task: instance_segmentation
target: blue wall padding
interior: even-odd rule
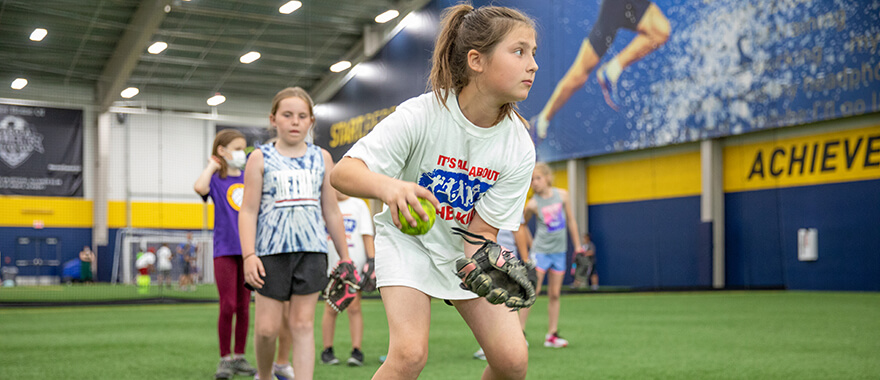
[[[601,285],[622,286],[641,288],[711,287],[711,253],[700,248],[700,197],[689,197],[589,206],[590,232],[597,250],[597,268]]]
[[[726,229],[727,284],[732,286],[755,287],[771,285],[783,285],[789,289],[818,290],[851,290],[880,291],[880,180],[863,181],[726,194]],[[797,232],[798,228],[818,228],[818,260],[814,262],[802,262],[797,259]]]

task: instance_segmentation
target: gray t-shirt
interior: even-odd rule
[[[537,204],[536,216],[537,218],[537,226],[532,248],[532,251],[536,253],[558,253],[567,251],[567,239],[566,234],[567,228],[565,211],[563,201],[558,191],[555,188],[551,190],[551,196],[547,198],[543,198],[538,195],[533,196]]]

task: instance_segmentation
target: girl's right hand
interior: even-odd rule
[[[255,289],[261,289],[264,284],[263,276],[264,278],[266,276],[264,267],[260,258],[254,254],[250,254],[244,261],[244,271],[245,281]]]
[[[209,157],[209,158],[207,167],[214,171],[220,170],[221,166],[220,162],[221,158],[214,155],[213,155]]]
[[[394,180],[393,185],[386,187],[385,193],[381,200],[389,206],[394,225],[398,228],[401,228],[403,222],[409,223],[410,226],[415,226],[417,222],[408,211],[403,213],[405,221],[399,220],[398,210],[407,210],[409,204],[413,207],[424,221],[430,220],[428,214],[424,211],[419,202],[418,198],[424,198],[434,205],[435,210],[439,210],[440,206],[439,202],[433,194],[427,189],[412,182],[398,180]]]

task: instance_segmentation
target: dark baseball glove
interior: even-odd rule
[[[361,291],[367,293],[372,292],[376,290],[376,277],[374,271],[375,263],[373,258],[368,258],[364,265],[361,277],[360,287]]]
[[[360,279],[357,271],[350,260],[339,262],[333,272],[331,273],[329,282],[324,292],[324,297],[326,301],[336,312],[343,312],[355,298],[358,290],[360,290]]]
[[[462,288],[474,292],[479,296],[484,297],[492,304],[504,304],[514,311],[523,308],[527,308],[534,304],[536,297],[534,285],[530,282],[527,267],[509,251],[494,242],[459,228],[452,229],[470,244],[483,244],[471,258],[463,258],[456,261],[457,276],[462,279]]]

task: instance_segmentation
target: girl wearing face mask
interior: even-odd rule
[[[213,143],[212,154],[205,168],[194,184],[194,189],[206,202],[209,196],[215,205],[214,211],[213,260],[215,283],[218,289],[220,310],[218,322],[218,334],[221,359],[215,375],[215,379],[231,379],[234,374],[252,376],[257,372],[244,358],[249,322],[250,291],[244,287],[244,275],[238,229],[238,216],[242,201],[244,187],[242,170],[247,160],[244,150],[246,146],[245,136],[237,130],[227,129],[218,132]],[[231,347],[233,332],[233,318],[235,322],[234,334],[235,348]]]

